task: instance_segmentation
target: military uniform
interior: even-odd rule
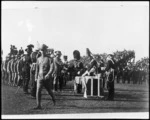
[[[32,63],[30,71],[30,75],[31,87],[31,96],[36,97],[36,86],[35,75],[36,67],[36,63]]]
[[[11,64],[12,60],[11,58],[8,62],[7,67],[7,71],[9,75],[9,79],[8,84],[10,85],[12,82],[12,77]]]
[[[74,77],[77,76],[81,76],[83,74],[84,70],[83,64],[81,60],[74,60],[74,67],[73,65],[74,69],[73,67],[74,71]],[[81,84],[77,84],[77,93],[81,93],[82,91],[82,85]]]
[[[30,55],[27,54],[23,57],[25,57],[25,61],[23,63],[23,91],[26,93],[28,93],[28,88],[30,77],[30,68],[31,60]]]
[[[52,86],[51,82],[52,80],[52,76],[51,78],[53,71],[54,67],[53,64],[53,60],[49,58],[49,57],[45,55],[47,53],[45,53],[47,49],[47,47],[44,43],[41,47],[41,51],[43,51],[42,55],[40,55],[42,56],[38,58],[36,64],[37,62],[36,67],[35,79],[37,82],[36,98],[37,102],[37,107],[34,108],[37,109],[41,109],[41,95],[42,87],[44,86],[47,91],[52,98],[54,104],[55,106],[55,99],[54,95],[52,91]]]
[[[111,59],[110,58],[107,62],[107,65],[105,70],[107,75],[107,83],[108,95],[107,100],[114,100],[114,74],[115,64],[113,60]]]
[[[16,58],[15,57],[14,68],[14,86],[17,86],[17,78],[18,80],[17,67],[18,59]]]
[[[36,97],[36,84],[37,84],[35,80],[35,76],[36,66],[36,61],[38,53],[38,51],[36,51],[32,53],[31,56],[32,63],[30,71],[30,75],[31,87],[31,96]]]
[[[6,85],[7,82],[8,84],[9,74],[7,70],[7,65],[9,61],[9,57],[6,57],[6,61],[5,59],[3,68],[4,72],[4,77],[3,79]]]
[[[22,86],[23,84],[23,60],[21,58],[18,60],[17,67],[17,73],[18,75],[17,86]]]
[[[63,68],[61,72],[63,77],[63,85],[66,85],[66,81],[67,82],[69,78],[68,77],[68,70],[67,72],[68,68],[68,65],[67,56],[64,56]]]
[[[28,93],[28,87],[30,79],[30,66],[32,62],[31,61],[31,57],[30,56],[32,52],[32,48],[35,47],[31,44],[29,45],[28,45],[26,50],[24,50],[28,53],[27,54],[26,53],[24,57],[23,68],[23,89],[24,93]]]
[[[54,79],[53,83],[54,87],[53,85],[55,91],[59,90],[58,89],[58,82],[59,84],[59,89],[61,92],[63,83],[63,78],[61,72],[63,67],[63,63],[60,58],[56,57],[55,57],[53,61],[54,63],[54,73],[53,71]],[[56,53],[61,55],[61,53],[60,52]]]
[[[104,66],[104,62],[101,60],[99,65],[97,69],[98,74],[100,78],[100,95],[104,96],[102,95],[104,95],[105,81],[105,75]]]

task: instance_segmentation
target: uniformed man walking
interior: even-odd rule
[[[53,86],[54,88],[53,87],[54,91],[57,91],[58,89],[58,82],[59,84],[59,90],[62,91],[63,80],[61,75],[61,71],[63,67],[63,63],[60,57],[61,57],[62,53],[61,55],[61,51],[56,51],[55,54],[56,52],[56,57],[54,59],[54,74],[53,72],[54,76]]]
[[[107,82],[108,96],[106,100],[114,100],[114,74],[115,64],[113,59],[113,55],[111,54],[110,53],[107,57],[107,65],[105,69],[106,74],[107,78]]]
[[[35,46],[31,45],[28,45],[26,50],[24,50],[28,53],[24,56],[23,65],[23,89],[24,93],[28,93],[28,87],[30,79],[30,67],[32,62],[31,61],[31,57],[30,56],[32,52],[32,48]]]
[[[47,46],[44,44],[43,43],[40,49],[41,51],[41,56],[37,59],[36,68],[35,79],[37,83],[37,87],[36,94],[37,106],[33,109],[41,109],[41,95],[42,87],[44,86],[48,92],[49,94],[52,98],[54,104],[55,106],[55,99],[54,95],[52,91],[52,85],[51,83],[52,79],[52,75],[54,67],[53,64],[52,59],[47,56],[46,54],[47,50]]]

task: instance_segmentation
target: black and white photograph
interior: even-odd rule
[[[68,118],[77,119],[83,119],[81,118],[91,119],[95,118],[102,119],[104,118],[113,119],[119,118],[124,119],[132,118],[137,119],[149,119],[149,1],[1,1],[1,113],[2,119],[27,119],[31,118],[36,119],[51,119],[55,118],[62,119]]]

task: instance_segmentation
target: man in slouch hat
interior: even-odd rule
[[[31,61],[31,57],[30,56],[32,52],[32,48],[35,47],[31,44],[29,45],[28,45],[26,50],[24,50],[28,53],[24,55],[23,60],[23,89],[24,93],[28,93],[28,88],[30,77],[30,66],[32,62]]]
[[[61,75],[61,71],[63,67],[63,63],[60,57],[61,57],[62,53],[61,55],[61,51],[56,51],[55,53],[55,57],[53,61],[54,61],[54,74],[53,72],[54,76],[53,86],[54,88],[53,87],[54,91],[57,91],[58,89],[58,82],[59,84],[59,90],[61,91],[62,90],[63,80]]]
[[[40,49],[41,51],[41,55],[37,60],[36,65],[35,80],[37,83],[37,87],[36,94],[37,106],[33,109],[41,109],[41,95],[42,87],[44,86],[48,92],[48,93],[52,98],[52,100],[55,106],[55,99],[54,95],[52,91],[52,83],[51,85],[52,77],[53,70],[54,68],[52,59],[48,56],[46,55],[47,53],[47,49],[48,47],[44,44],[43,43]]]
[[[107,78],[107,82],[108,96],[106,100],[114,100],[114,77],[115,63],[113,59],[113,55],[111,54],[110,53],[107,57],[107,65],[105,69],[106,74]]]

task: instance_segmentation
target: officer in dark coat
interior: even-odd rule
[[[114,100],[114,74],[115,64],[113,59],[113,55],[111,54],[110,53],[107,57],[107,65],[105,69],[106,74],[107,78],[107,82],[108,96],[106,100]]]
[[[31,57],[30,56],[32,52],[32,48],[35,47],[31,44],[29,45],[28,45],[26,50],[24,50],[28,53],[26,54],[25,55],[23,61],[24,61],[23,64],[23,80],[24,78],[23,83],[23,89],[24,93],[28,93],[28,86],[30,78],[30,65],[32,64]]]
[[[39,51],[37,50],[31,53],[31,58],[32,64],[30,70],[30,75],[31,89],[31,95],[32,97],[36,97],[36,84],[37,84],[35,80],[35,76],[36,66],[36,62],[38,58]]]
[[[21,46],[21,49],[19,51],[19,55],[25,54],[24,53],[24,51]]]
[[[63,80],[64,85],[66,85],[66,83],[68,80],[68,70],[67,72],[68,68],[68,65],[69,63],[67,59],[68,58],[65,54],[65,56],[63,56],[63,60],[64,59],[62,72]]]
[[[74,60],[73,65],[74,77],[77,76],[81,76],[82,75],[84,71],[84,67],[82,61],[81,62],[80,52],[78,50],[74,50],[73,54]],[[81,93],[82,91],[82,86],[83,85],[79,84],[77,86],[77,93]]]

